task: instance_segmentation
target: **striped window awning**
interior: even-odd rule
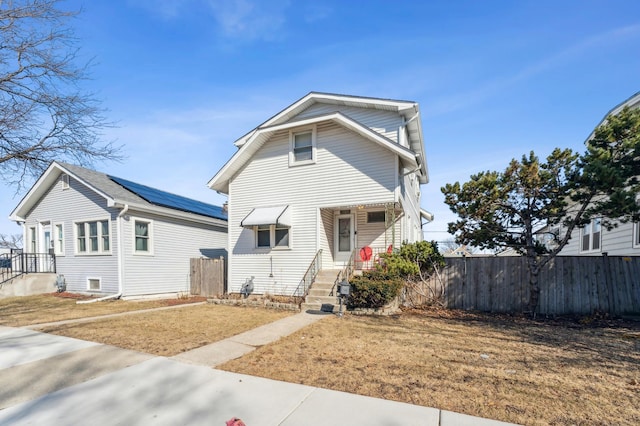
[[[249,227],[265,225],[273,225],[285,227],[291,227],[291,220],[290,209],[288,205],[282,206],[254,208],[241,222],[241,227]]]

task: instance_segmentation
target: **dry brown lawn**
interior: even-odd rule
[[[22,326],[104,315],[169,306],[177,303],[188,302],[188,299],[173,299],[138,301],[128,301],[118,300],[99,302],[87,304],[76,304],[76,300],[80,299],[77,295],[52,293],[41,295],[0,299],[0,326]],[[191,299],[191,301],[197,301],[205,299]]]
[[[220,367],[225,370],[433,407],[527,425],[640,425],[640,323],[600,320],[594,322],[560,321],[533,322],[522,318],[447,311],[406,313],[392,317],[370,317],[347,315],[342,318],[330,317]],[[226,338],[292,313],[255,308],[212,305],[207,304],[46,328],[45,331],[164,356],[169,356]],[[38,295],[27,307],[9,299],[0,300],[0,325],[19,325],[90,316],[165,305],[166,301],[142,302],[114,302],[75,306],[75,301]]]
[[[225,370],[427,406],[526,425],[640,425],[640,324],[627,323],[610,327],[593,327],[574,322],[538,323],[522,319],[460,313],[457,318],[442,318],[431,315],[406,313],[395,317],[366,317],[347,315],[342,318],[327,318],[288,337],[221,366]]]
[[[97,342],[162,356],[171,356],[212,343],[293,314],[291,311],[279,311],[260,308],[238,307],[207,304],[177,309],[150,312],[93,321],[88,323],[79,323],[45,327],[40,331]]]

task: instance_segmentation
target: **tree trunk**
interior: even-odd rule
[[[530,271],[530,278],[529,282],[530,288],[530,295],[528,307],[531,316],[535,319],[537,308],[538,308],[540,292],[540,288],[538,284],[538,271]]]

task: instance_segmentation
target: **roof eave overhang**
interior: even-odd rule
[[[417,166],[419,162],[416,158],[416,153],[379,134],[360,123],[338,112],[335,112],[301,120],[289,122],[268,127],[257,129],[246,142],[218,172],[208,183],[209,188],[228,195],[229,180],[240,168],[245,163],[240,161],[243,157],[250,157],[271,135],[277,131],[307,126],[325,121],[332,121],[388,149],[396,154],[410,165]]]
[[[309,107],[314,103],[323,101],[333,103],[356,104],[364,104],[371,108],[381,107],[387,109],[393,109],[404,115],[412,116],[417,111],[416,102],[396,100],[355,96],[318,92],[311,92],[306,95],[286,108],[267,120],[257,127],[234,142],[234,145],[241,147],[248,141],[254,133],[260,129],[280,124],[290,119],[295,115]]]
[[[144,205],[122,201],[116,201],[113,206],[113,207],[121,209],[128,205],[129,211],[134,211],[144,213],[154,214],[160,216],[184,220],[203,224],[219,226],[226,228],[228,223],[226,220],[182,211],[174,209],[153,205]]]
[[[630,109],[640,108],[640,92],[638,92],[633,95],[621,103],[612,108],[600,121],[585,141],[585,143],[589,142],[594,136],[596,129],[606,123],[608,115],[615,115],[619,113],[622,109],[628,106]]]
[[[113,198],[94,187],[61,165],[54,161],[49,166],[18,204],[10,214],[9,219],[15,221],[24,221],[28,213],[36,203],[46,192],[57,179],[59,175],[65,173],[88,188],[104,198],[107,202],[107,206],[112,206],[115,201]]]

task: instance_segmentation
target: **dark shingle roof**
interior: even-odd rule
[[[134,203],[141,206],[159,206],[227,221],[227,215],[221,207],[209,204],[140,184],[131,181],[63,162],[55,162],[97,190],[114,199],[124,203]]]

